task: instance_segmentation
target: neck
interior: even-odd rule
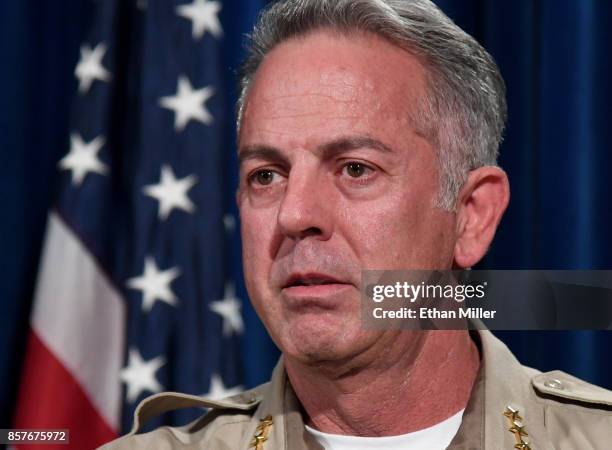
[[[455,414],[466,406],[479,368],[478,350],[466,331],[435,331],[431,332],[403,332],[403,337],[412,344],[409,352],[398,345],[399,352],[385,351],[359,362],[325,363],[304,363],[285,355],[285,365],[290,382],[307,415],[306,422],[309,426],[327,433],[361,436],[387,436],[404,434],[430,427]]]

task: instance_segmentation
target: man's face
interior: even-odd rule
[[[245,278],[250,298],[272,337],[285,354],[310,362],[350,358],[379,347],[381,351],[392,341],[391,332],[365,331],[360,326],[360,285],[362,269],[412,269],[451,268],[453,257],[455,216],[434,207],[437,198],[438,176],[434,146],[425,138],[418,135],[409,117],[417,112],[416,103],[426,95],[425,70],[414,56],[371,34],[346,37],[322,30],[281,44],[268,54],[257,73],[245,105],[239,140],[240,182],[238,197],[242,230]]]

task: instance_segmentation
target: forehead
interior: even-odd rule
[[[398,135],[415,131],[409,120],[417,111],[417,106],[426,94],[426,73],[418,59],[408,52],[375,35],[368,33],[343,34],[326,30],[321,30],[280,43],[264,59],[255,76],[245,103],[239,140],[264,140],[272,138],[315,140],[322,134],[327,136],[353,132],[369,135],[374,132]]]

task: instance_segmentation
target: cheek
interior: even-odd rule
[[[444,239],[439,239],[441,232],[447,225],[443,212],[434,208],[430,199],[426,196],[417,199],[419,193],[405,193],[390,194],[384,198],[365,204],[359,208],[346,208],[341,215],[345,228],[345,234],[362,267],[371,269],[414,268],[428,268],[439,263],[439,256],[445,254]]]
[[[337,232],[344,237],[362,268],[373,269],[384,269],[389,267],[388,261],[396,251],[403,237],[405,221],[397,206],[396,199],[386,195],[386,197],[358,204],[352,203],[338,208]]]
[[[261,284],[267,280],[267,276],[261,276],[268,272],[271,264],[271,248],[274,236],[274,232],[276,224],[276,213],[273,208],[263,209],[255,209],[240,205],[240,215],[242,246],[244,273],[248,285],[257,282]]]

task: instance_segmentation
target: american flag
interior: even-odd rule
[[[226,94],[228,90],[222,46],[225,35],[221,17],[223,2],[207,0],[92,1],[92,20],[74,72],[77,88],[66,155],[58,163],[61,181],[58,199],[49,216],[42,261],[34,300],[31,329],[14,423],[15,428],[69,428],[71,444],[57,448],[92,449],[130,430],[134,407],[146,396],[166,389],[218,398],[239,390],[243,382],[239,351],[244,326],[235,284],[241,277],[229,255],[237,254],[238,237],[230,168],[233,160],[232,108]],[[185,410],[162,418],[166,424],[185,423],[199,413]]]

